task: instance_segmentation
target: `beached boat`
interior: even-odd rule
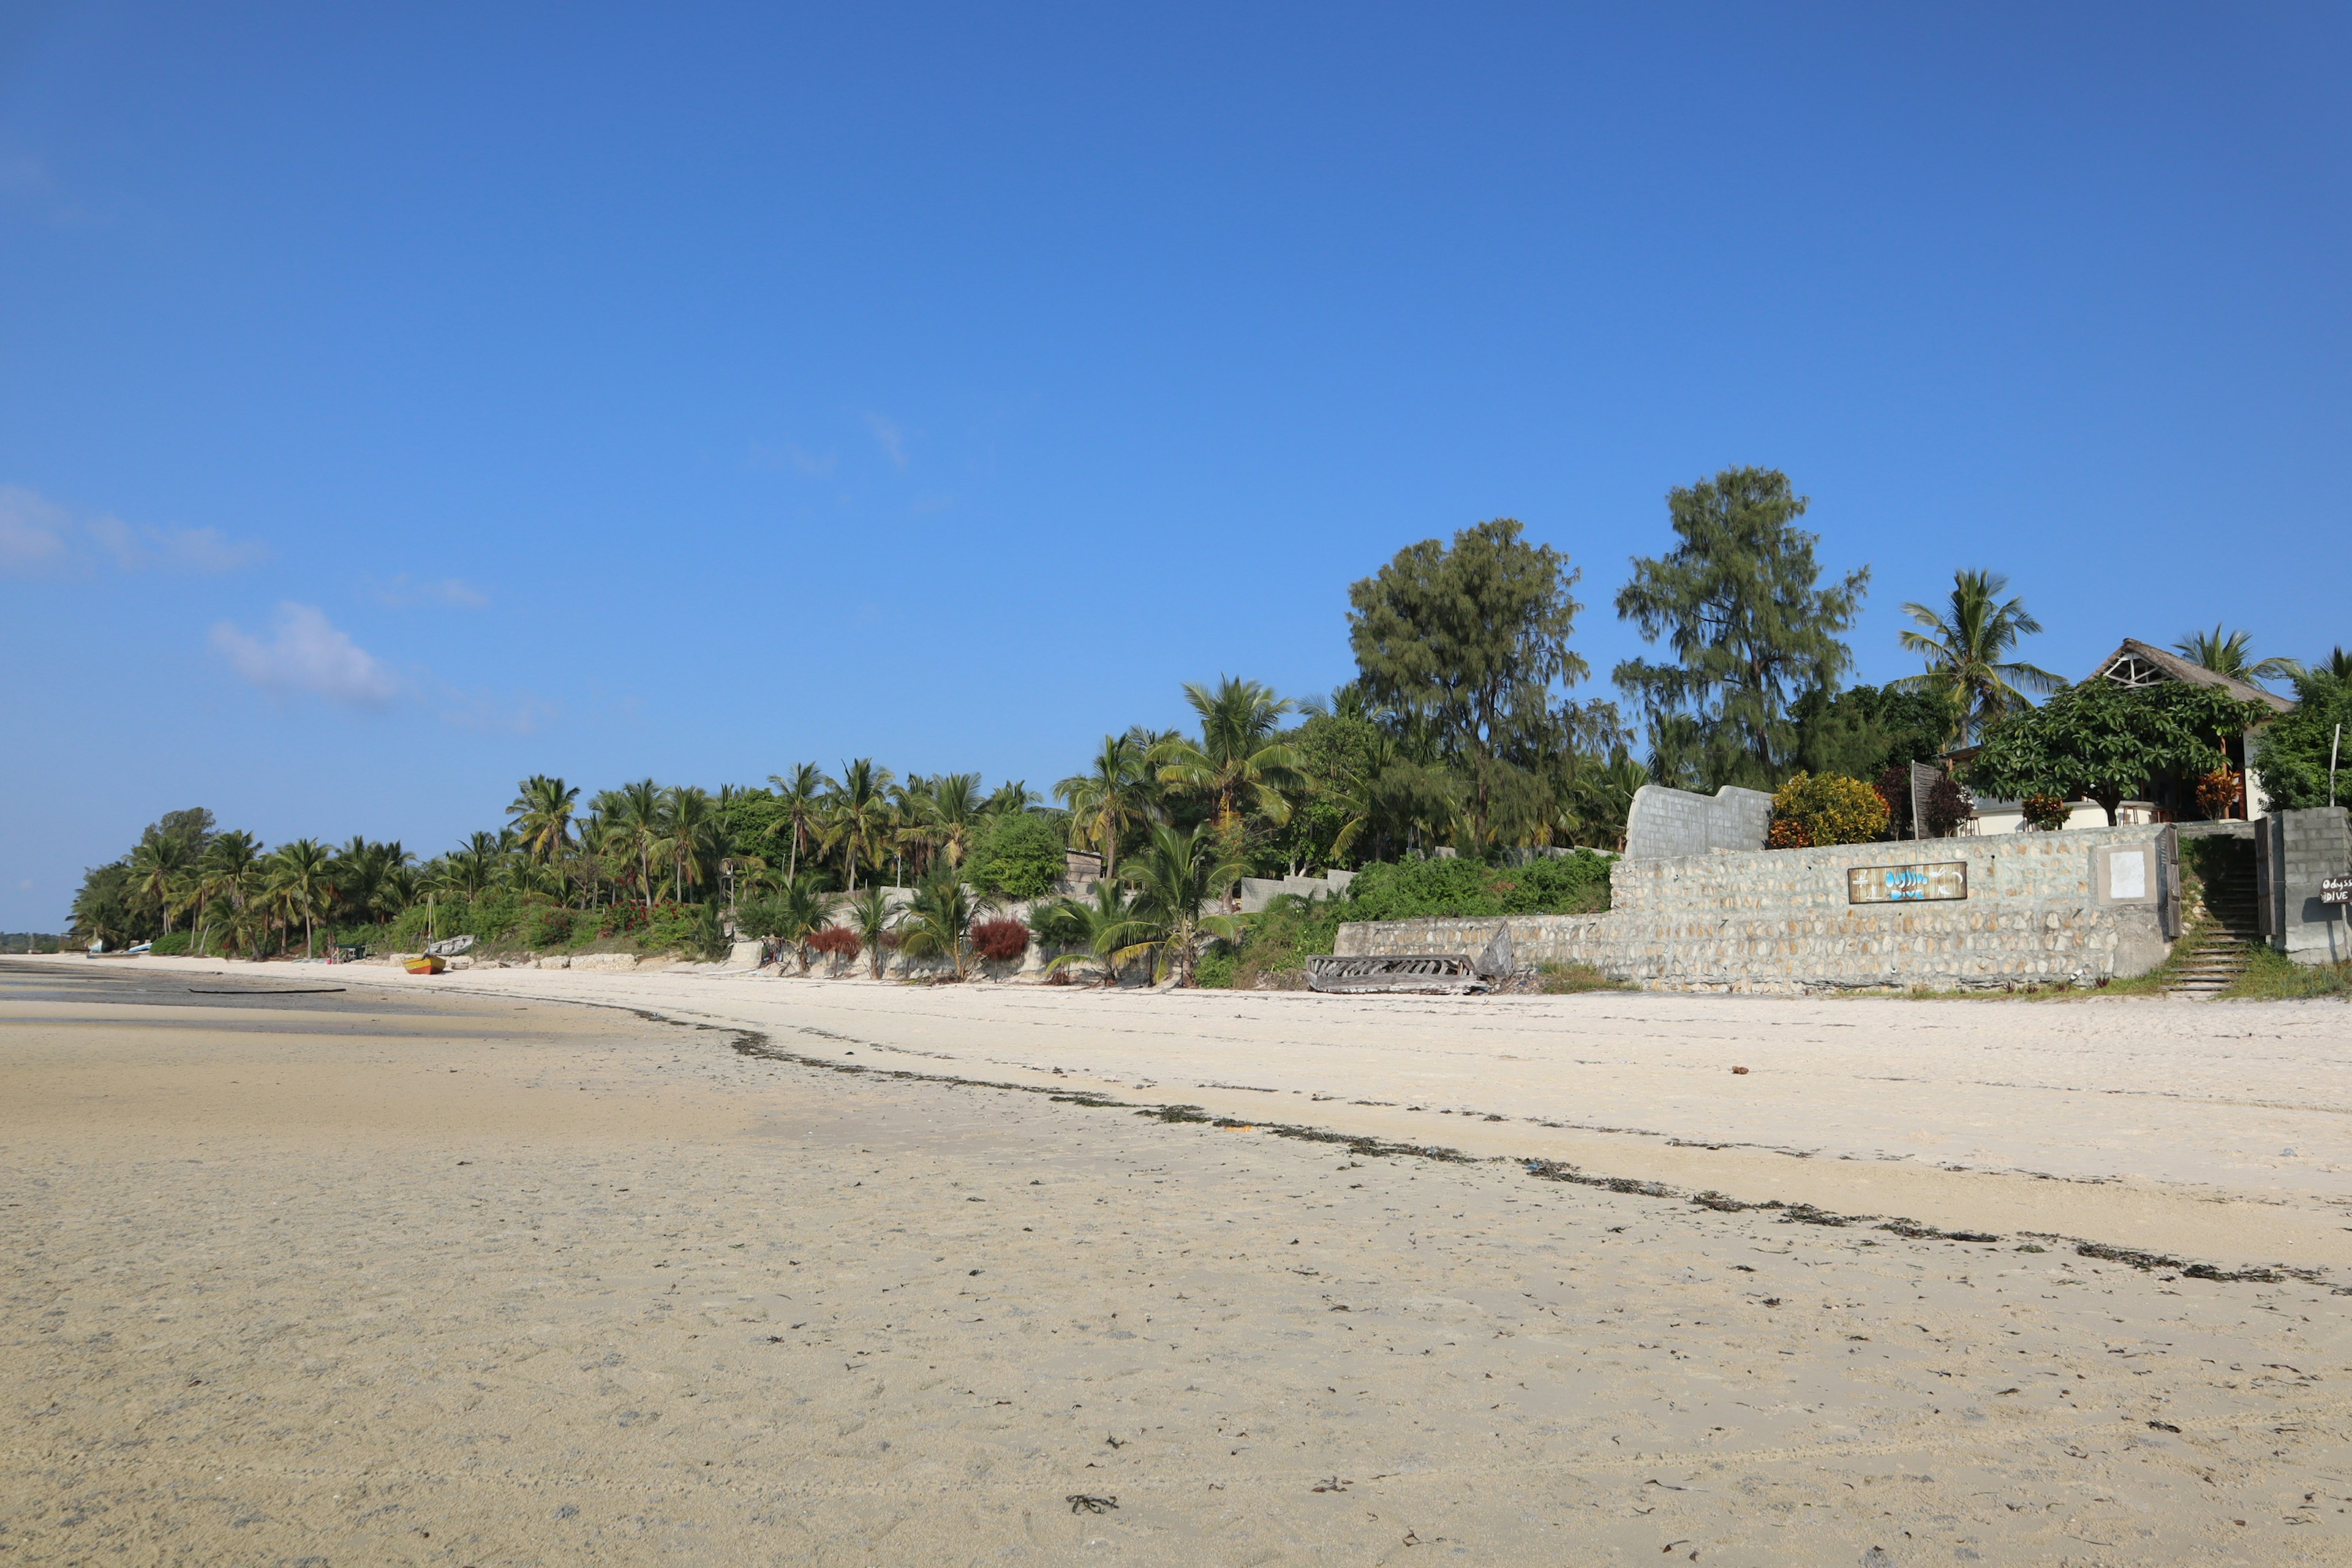
[[[422,975],[435,974],[444,972],[446,967],[446,960],[436,955],[426,954],[406,959],[404,966],[408,973]]]

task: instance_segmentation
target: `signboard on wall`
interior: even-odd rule
[[[2352,905],[2352,875],[2325,877],[2321,882],[2320,899],[2323,905]]]
[[[1968,896],[1965,862],[1915,865],[1857,867],[1847,870],[1849,902],[1854,904],[1966,900]]]

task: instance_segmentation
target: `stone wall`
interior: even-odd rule
[[[2341,963],[2352,958],[2352,942],[2347,942],[2347,907],[2322,904],[2320,883],[2324,878],[2352,873],[2352,831],[2347,831],[2347,808],[2327,807],[2275,813],[2255,824],[2261,858],[2258,896],[2263,903],[2263,930],[2273,947],[2303,963]]]
[[[1629,858],[1661,858],[1702,854],[1716,850],[1760,850],[1767,844],[1773,796],[1763,792],[1727,785],[1712,796],[1647,784],[1637,790],[1629,808],[1625,856]]]
[[[1579,963],[1649,988],[1719,992],[1790,993],[1871,987],[1993,988],[2018,984],[2084,984],[2147,973],[2168,951],[2164,901],[2178,889],[2162,827],[2147,826],[2081,831],[1622,860],[1612,870],[1612,907],[1606,914],[1344,924],[1335,947],[1341,955],[1477,952],[1507,922],[1521,963]],[[1950,900],[1857,904],[1847,901],[1851,868],[1956,863],[1966,867],[1967,898]]]

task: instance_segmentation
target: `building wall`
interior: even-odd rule
[[[2175,882],[2163,827],[2143,826],[2069,832],[1621,860],[1612,870],[1612,907],[1606,914],[1344,924],[1335,947],[1343,956],[1477,951],[1507,922],[1521,963],[1579,963],[1646,987],[1717,992],[1785,993],[1923,984],[1939,989],[1988,988],[2027,983],[2084,984],[2143,973],[2161,963],[2168,949],[2163,904]],[[1853,868],[1957,862],[1967,868],[1966,900],[1892,904],[1849,904],[1847,871]],[[2133,879],[2116,877],[2118,858],[2137,858],[2139,893],[2118,897]]]
[[[2352,961],[2352,942],[2347,942],[2347,906],[2331,906],[2320,902],[2321,879],[2352,873],[2352,829],[2347,829],[2347,808],[2325,807],[2273,814],[2258,826],[2267,838],[2265,876],[2260,891],[2266,904],[2264,928],[2273,947],[2302,963],[2317,963]]]

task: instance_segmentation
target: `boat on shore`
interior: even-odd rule
[[[418,975],[438,974],[446,969],[446,961],[438,955],[425,954],[406,959],[403,966],[408,973]]]

